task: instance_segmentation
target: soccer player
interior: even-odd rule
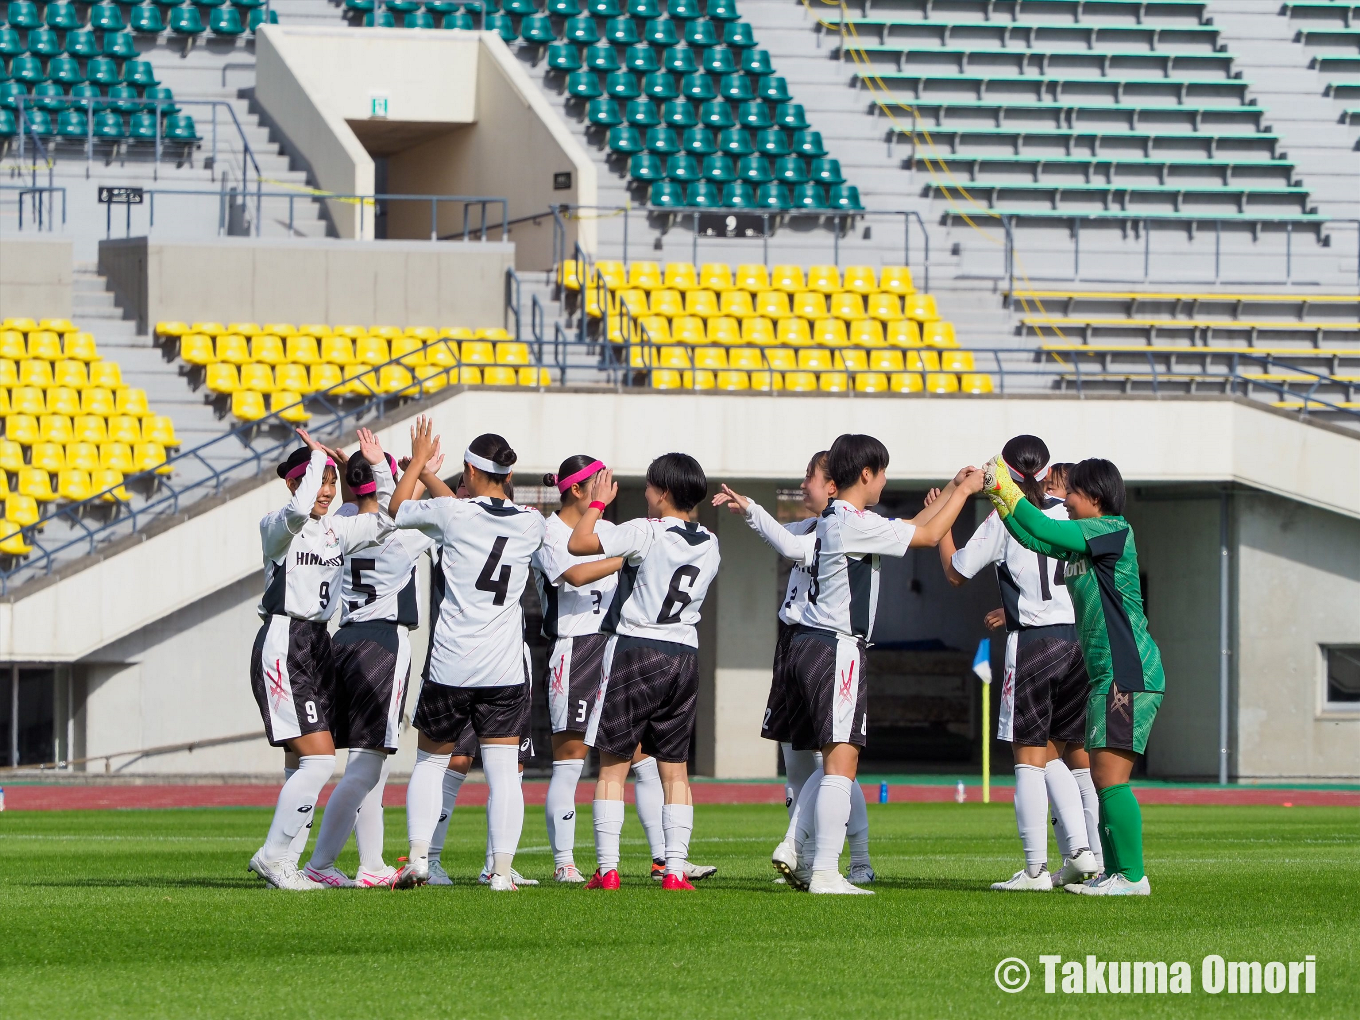
[[[694,890],[684,871],[694,819],[686,765],[696,719],[698,691],[698,625],[703,600],[720,564],[717,537],[697,523],[698,508],[707,495],[707,480],[697,460],[682,453],[669,453],[655,459],[647,470],[645,494],[649,517],[632,520],[597,534],[596,524],[619,490],[607,468],[591,479],[590,502],[574,528],[566,549],[574,556],[621,557],[624,561],[617,591],[600,629],[611,636],[605,648],[601,682],[587,724],[585,743],[598,749],[601,765],[593,808],[598,868],[586,889],[617,889],[620,837],[624,814],[624,785],[631,760],[638,748],[656,759],[664,793],[665,872],[661,887],[667,890]]]
[[[881,555],[904,557],[908,548],[935,546],[950,528],[967,499],[981,488],[982,474],[974,468],[963,468],[935,502],[910,521],[887,519],[867,509],[879,501],[887,480],[888,450],[872,436],[846,434],[837,438],[828,455],[826,467],[837,492],[818,519],[807,607],[784,660],[808,712],[815,738],[823,753],[823,775],[810,777],[815,786],[815,848],[807,891],[822,894],[872,894],[853,885],[839,873],[838,862],[845,840],[860,749],[867,738],[867,687],[863,673],[865,644],[872,633],[877,604]],[[785,871],[792,885],[803,883],[802,875]]]
[[[301,874],[295,864],[318,798],[335,767],[335,748],[331,728],[334,670],[331,641],[327,628],[340,592],[340,572],[345,554],[356,547],[380,541],[391,531],[392,521],[380,515],[339,518],[331,512],[337,481],[337,456],[300,428],[296,432],[304,444],[276,468],[293,495],[285,507],[266,515],[260,522],[266,584],[258,611],[263,623],[253,645],[250,671],[252,687],[271,746],[284,747],[297,756],[297,767],[285,780],[265,843],[250,861],[249,868],[276,888],[301,891],[327,888]],[[360,435],[361,453],[371,465],[383,462],[382,450],[366,429]]]
[[[1061,756],[1084,741],[1087,677],[1075,629],[1072,603],[1063,582],[1062,563],[1029,551],[1009,535],[996,512],[987,517],[962,549],[956,550],[951,532],[944,535],[938,547],[943,570],[950,584],[961,587],[988,565],[996,565],[1007,640],[996,738],[1012,743],[1016,786],[1013,804],[1026,864],[1009,879],[991,886],[998,891],[1043,891],[1092,878],[1100,868],[1090,844],[1099,842],[1096,831],[1088,834],[1080,786]],[[1068,519],[1061,501],[1046,495],[1044,484],[1050,453],[1040,438],[1023,434],[1010,440],[1002,452],[1019,488],[1030,502],[1056,521]],[[1047,809],[1051,801],[1065,864],[1055,879],[1047,869]]]
[[[472,499],[439,498],[411,501],[417,479],[440,448],[423,415],[413,429],[411,464],[398,482],[391,507],[397,528],[417,529],[441,545],[440,570],[431,578],[440,598],[440,614],[433,624],[428,681],[423,685],[413,722],[419,733],[417,757],[408,787],[409,859],[396,883],[400,888],[424,884],[429,878],[428,852],[441,807],[444,776],[457,738],[469,720],[476,732],[488,787],[488,823],[494,858],[490,889],[516,892],[511,870],[523,824],[523,795],[518,773],[518,751],[530,706],[520,598],[529,577],[529,563],[544,538],[544,520],[537,510],[512,504],[504,493],[517,456],[501,436],[483,433],[471,442],[463,455],[465,483]]]
[[[1069,891],[1090,895],[1150,895],[1150,886],[1144,870],[1141,811],[1129,783],[1134,762],[1144,749],[1164,692],[1165,680],[1159,649],[1149,634],[1143,607],[1134,535],[1123,515],[1127,492],[1117,467],[1105,459],[1088,459],[1074,465],[1068,474],[1066,506],[1070,521],[1055,521],[1027,501],[1000,455],[986,466],[985,489],[1011,535],[1030,551],[1066,561],[1065,582],[1072,599],[1090,686],[1086,714],[1086,747],[1091,757],[1093,782],[1099,793],[1100,834],[1104,847],[1104,875],[1085,883],[1067,886]]]
[[[783,861],[789,870],[797,869],[796,840],[800,819],[801,791],[813,773],[822,768],[821,751],[816,747],[807,712],[796,690],[790,688],[785,664],[788,646],[803,617],[811,580],[810,566],[814,552],[817,520],[836,491],[826,469],[827,451],[819,451],[809,461],[801,487],[804,507],[813,516],[782,526],[757,503],[724,486],[713,498],[714,507],[726,505],[731,512],[743,514],[747,522],[779,555],[794,561],[778,616],[778,632],[772,670],[772,682],[760,735],[779,742],[786,771],[786,806],[790,820],[784,837],[775,849],[771,860]],[[865,884],[876,880],[868,853],[868,816],[863,791],[857,783],[851,787],[852,802],[847,834],[851,852],[850,883]]]
[[[353,548],[345,557],[341,580],[341,625],[332,642],[337,679],[336,745],[350,748],[345,774],[328,802],[312,856],[304,872],[307,878],[335,887],[389,886],[399,872],[383,863],[381,802],[387,758],[397,750],[410,670],[409,630],[419,625],[415,567],[420,556],[434,541],[420,532],[393,530],[375,545]],[[395,485],[387,459],[372,467],[364,458],[352,457],[345,465],[344,477],[358,514],[386,515]],[[334,865],[353,828],[362,864],[353,881]],[[437,461],[428,465],[421,483],[437,496],[441,488]]]

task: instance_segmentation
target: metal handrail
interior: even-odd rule
[[[16,203],[18,218],[18,230],[24,230],[23,203],[26,196],[32,198],[37,227],[41,232],[43,221],[44,195],[46,198],[47,218],[47,230],[51,233],[55,228],[55,200],[58,193],[61,197],[61,223],[64,227],[66,220],[66,186],[16,185],[0,184],[0,191],[10,191],[17,192]]]

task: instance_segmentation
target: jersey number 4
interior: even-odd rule
[[[492,604],[499,607],[505,603],[510,585],[512,569],[509,564],[501,566],[498,574],[496,569],[500,562],[508,539],[505,535],[495,539],[489,556],[475,584],[476,589],[494,593]]]
[[[693,565],[681,565],[673,574],[667,593],[656,622],[659,626],[679,623],[683,609],[692,602],[692,596],[680,586],[685,578],[689,579],[688,586],[691,590],[700,573],[698,567]]]

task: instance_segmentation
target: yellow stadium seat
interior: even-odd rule
[[[924,344],[928,346],[941,348],[957,346],[957,341],[952,323],[945,321],[936,320],[926,323],[922,330],[922,337]]]
[[[706,263],[701,265],[699,272],[699,286],[713,291],[731,290],[734,286],[730,267],[724,263]]]
[[[827,317],[827,310],[826,299],[823,294],[811,291],[803,291],[794,294],[792,307],[793,315],[813,321]]]
[[[340,385],[343,380],[343,370],[341,366],[332,364],[317,364],[310,367],[310,381],[312,393],[321,393]]]
[[[54,361],[62,358],[60,339],[57,333],[45,328],[29,333],[27,342],[28,354],[29,358],[50,361]]]
[[[354,364],[355,359],[353,342],[351,338],[341,335],[330,335],[322,338],[321,347],[321,357],[326,363],[343,366]]]
[[[715,292],[708,289],[694,289],[685,293],[685,311],[687,316],[696,316],[704,319],[721,314]]]
[[[76,442],[67,444],[65,452],[65,463],[68,470],[76,469],[88,472],[97,469],[99,464],[98,445],[88,442]]]
[[[924,391],[924,382],[921,374],[912,372],[899,372],[890,376],[890,387],[893,392],[906,393],[918,393]]]
[[[755,294],[755,314],[772,319],[781,319],[792,315],[788,294],[781,291],[766,290]]]
[[[379,373],[371,366],[361,364],[343,365],[343,383],[333,392],[338,396],[357,396],[366,398],[376,395],[377,391]]]
[[[695,345],[705,343],[707,338],[704,319],[694,316],[684,316],[671,319],[670,338],[675,342]]]
[[[904,348],[921,346],[921,338],[918,324],[911,320],[897,320],[887,324],[885,335],[887,342],[891,345]]]
[[[626,286],[626,271],[621,261],[601,260],[594,263],[594,271],[590,282],[594,283],[596,279],[602,278],[610,290],[620,290]]]
[[[12,414],[9,397],[9,390],[0,388],[0,416]]]
[[[377,387],[379,392],[384,394],[399,393],[408,396],[415,396],[419,393],[415,388],[415,380],[410,369],[400,365],[386,365],[377,370]]]
[[[650,374],[650,383],[652,388],[667,390],[680,388],[682,379],[679,371],[672,369],[654,369]]]
[[[862,372],[868,370],[868,353],[861,349],[848,348],[840,351],[839,355],[845,369],[851,372]]]
[[[629,349],[629,367],[636,369],[643,369],[652,367],[658,363],[658,355],[659,347],[652,344],[642,343],[631,345]]]
[[[749,375],[749,383],[750,389],[759,391],[768,392],[772,390],[780,390],[784,388],[783,376],[780,372],[762,371],[751,371]]]
[[[797,351],[797,366],[799,370],[815,372],[829,370],[835,367],[840,367],[833,351],[822,348],[805,348]]]
[[[334,326],[330,332],[334,335],[344,336],[348,338],[354,340],[367,335],[367,330],[364,326],[355,324]]]
[[[905,298],[905,313],[908,318],[922,322],[926,322],[940,318],[933,295],[914,293]]]
[[[260,392],[240,390],[232,393],[231,406],[231,412],[233,416],[242,421],[247,422],[259,421],[266,416],[264,398]],[[101,446],[101,464],[103,460],[103,450]]]
[[[54,502],[58,497],[52,487],[50,472],[39,467],[27,467],[20,470],[17,474],[17,483],[16,490],[20,495],[29,496],[41,502]]]
[[[59,333],[64,333],[72,331],[76,328],[70,319],[63,318],[44,318],[39,321],[38,328],[42,330],[50,330]]]
[[[123,474],[121,470],[102,468],[91,472],[91,492],[102,493],[102,500],[108,502],[128,502],[131,498],[123,486]]]
[[[925,386],[927,392],[939,394],[954,393],[959,391],[958,377],[951,373],[931,373],[926,375]]]
[[[862,372],[855,375],[854,382],[856,392],[873,393],[888,392],[889,388],[888,376],[880,372]]]
[[[40,429],[39,436],[41,442],[62,444],[72,441],[72,425],[71,418],[63,414],[47,414],[40,417],[39,422]]]
[[[403,335],[402,328],[391,325],[371,325],[366,329],[369,336],[381,338],[390,342],[391,340]]]
[[[103,387],[93,387],[83,390],[80,394],[80,414],[106,416],[116,413],[116,402],[112,392],[108,389]]]
[[[817,265],[809,268],[807,276],[807,289],[829,295],[842,289],[840,274],[838,268],[832,265]]]
[[[843,320],[832,318],[818,320],[813,327],[813,341],[822,346],[836,347],[845,346],[848,342],[846,326]]]
[[[457,366],[459,362],[457,342],[450,339],[442,339],[428,346],[425,350],[425,364],[440,368],[451,368]]]
[[[734,347],[727,352],[729,369],[738,370],[757,370],[763,368],[764,360],[761,351],[754,347]]]
[[[682,388],[692,390],[711,390],[716,388],[716,378],[714,372],[706,370],[696,370],[682,372]]]
[[[894,349],[884,349],[869,351],[869,366],[872,371],[889,373],[903,371],[905,367],[902,351]]]
[[[173,473],[173,468],[166,463],[167,457],[165,449],[159,443],[149,442],[138,443],[134,448],[134,463],[138,472],[154,470],[158,474],[167,475]]]
[[[517,369],[518,383],[521,387],[546,387],[551,385],[551,374],[549,369],[526,366]]]
[[[261,334],[261,328],[257,323],[251,322],[232,322],[227,324],[226,329],[226,333],[232,333],[241,335],[248,338]]]
[[[316,337],[309,334],[299,334],[287,337],[285,343],[286,357],[289,362],[308,366],[317,364],[322,361]]]
[[[495,360],[497,364],[502,365],[521,366],[530,364],[531,360],[529,344],[516,341],[502,341],[495,344]]]
[[[66,335],[63,341],[63,354],[65,358],[85,362],[91,362],[99,359],[96,343],[92,335],[87,332],[74,332]]]
[[[29,386],[45,389],[53,384],[53,376],[51,362],[44,360],[30,360],[19,362],[19,370],[18,385],[23,386]]]
[[[393,339],[390,344],[390,355],[392,359],[399,360],[401,364],[412,368],[425,363],[424,347],[427,340],[416,336],[407,335]]]
[[[490,365],[495,363],[495,349],[492,343],[484,341],[465,341],[461,346],[461,359],[464,364]]]
[[[89,498],[92,494],[88,470],[78,469],[65,469],[58,473],[58,480],[57,493],[60,498],[76,502],[82,501]]]
[[[593,286],[585,291],[584,309],[587,316],[591,318],[599,318],[603,314],[599,303],[600,295],[596,288]],[[614,292],[610,292],[609,299],[611,307],[615,306]]]
[[[27,358],[27,349],[24,334],[16,330],[5,330],[0,332],[0,358],[19,361]]]
[[[681,346],[664,346],[656,349],[653,358],[655,367],[665,368],[686,369],[692,367],[689,350]],[[695,351],[703,350],[705,348],[699,348]]]
[[[915,291],[911,270],[905,266],[883,266],[880,271],[878,290],[902,297],[908,296]]]
[[[693,363],[695,368],[721,370],[728,368],[727,352],[723,347],[698,347],[694,351]]]
[[[741,342],[741,330],[736,318],[720,316],[709,319],[707,325],[707,338],[710,343],[736,344]]]
[[[960,390],[965,393],[977,395],[986,394],[994,392],[991,375],[979,373],[964,373],[960,379]]]
[[[275,335],[284,339],[298,334],[298,329],[293,324],[285,322],[267,322],[262,325],[261,330],[263,333]]]
[[[3,320],[4,327],[12,329],[25,333],[38,328],[38,323],[31,318],[25,317],[19,317],[15,318],[7,318]]]
[[[849,387],[849,379],[845,372],[821,372],[818,378],[818,389],[823,392],[846,392]]]
[[[29,414],[12,414],[5,417],[5,434],[7,439],[28,446],[39,441],[39,432],[37,418]]]
[[[124,443],[131,445],[141,441],[141,432],[137,418],[125,415],[116,415],[107,419],[107,434],[109,442]]]
[[[53,379],[54,387],[66,387],[77,390],[85,388],[88,384],[88,375],[85,363],[77,360],[63,360],[56,363]]]
[[[10,393],[10,401],[11,413],[15,414],[38,415],[45,413],[46,407],[43,390],[31,386],[15,387]]]
[[[156,324],[155,331],[155,335],[163,337],[180,337],[191,331],[190,327],[187,323],[178,321],[161,321]]]
[[[845,271],[842,284],[844,290],[867,296],[879,289],[875,277],[875,272],[871,266],[848,266]]]
[[[764,351],[765,363],[769,369],[781,371],[791,371],[798,367],[797,357],[798,353],[794,350],[785,348],[775,348]]]
[[[36,499],[28,495],[20,495],[16,493],[5,496],[5,519],[13,524],[21,526],[31,526],[37,524],[40,519],[40,514]]]
[[[430,343],[438,339],[438,331],[432,327],[424,326],[408,326],[403,333],[404,337],[417,339],[423,344]]]
[[[33,547],[27,543],[21,530],[18,526],[9,522],[0,522],[0,553],[14,557],[26,556],[33,551]]]
[[[450,368],[427,365],[416,366],[415,374],[423,392],[427,394],[438,392],[450,384]]]
[[[483,371],[483,385],[514,386],[518,381],[517,373],[513,368],[502,366],[487,366]]]
[[[202,333],[215,338],[228,330],[219,322],[209,321],[203,322],[195,322],[189,327],[189,332]]]
[[[121,372],[119,366],[116,362],[103,360],[89,363],[89,386],[94,387],[101,387],[111,390],[115,390],[122,386]]]
[[[513,339],[505,327],[490,327],[488,328],[479,328],[475,331],[474,338],[480,340],[487,340],[496,341]],[[642,309],[642,314],[645,314],[645,302],[641,305]]]
[[[721,293],[719,305],[722,315],[740,318],[744,318],[755,314],[754,304],[750,292],[743,290],[729,290]]]
[[[305,394],[311,392],[311,384],[306,366],[298,364],[286,364],[278,366],[275,370],[275,386],[277,390],[286,391]]]
[[[311,416],[306,410],[301,394],[295,391],[277,390],[271,394],[269,404],[270,412],[278,415],[281,420],[294,424],[303,424],[310,420]]]
[[[684,292],[699,287],[697,274],[694,265],[690,263],[666,263],[664,274],[664,287]]]
[[[8,359],[0,359],[0,387],[10,387],[17,385],[18,379],[17,365],[15,361]]]
[[[164,446],[171,448],[180,446],[180,442],[175,432],[173,421],[170,417],[162,415],[153,415],[143,420],[143,440],[157,442]]]
[[[115,403],[118,414],[125,414],[140,418],[150,415],[145,389],[125,387],[117,390],[115,394]]]
[[[605,331],[608,340],[612,343],[621,344],[628,340],[635,343],[641,341],[641,333],[640,318],[618,314],[610,316],[606,324]],[[465,341],[464,347],[468,346]]]
[[[75,389],[57,386],[48,390],[46,396],[46,408],[49,413],[70,416],[80,413],[80,395]]]
[[[245,337],[239,334],[230,333],[218,336],[215,343],[215,360],[239,366],[248,363],[251,359],[248,344]]]
[[[806,289],[804,273],[800,266],[794,265],[778,265],[773,268],[771,275],[771,285],[773,289],[792,294]]]
[[[640,261],[629,264],[629,286],[646,291],[654,290],[663,286],[663,280],[662,271],[658,263],[650,261]]]
[[[279,336],[271,334],[260,334],[251,338],[249,344],[251,360],[273,366],[281,364],[288,360],[286,354],[283,342]]]
[[[778,342],[773,322],[768,318],[761,316],[753,316],[741,320],[741,338],[743,343],[763,346],[776,344]]]
[[[684,300],[680,291],[673,289],[658,289],[651,292],[649,303],[649,310],[652,315],[670,318],[684,314]]]
[[[239,377],[239,388],[246,390],[252,390],[264,393],[272,392],[275,386],[272,368],[267,364],[250,363],[241,367]]]
[[[447,327],[440,330],[438,334],[439,338],[461,342],[461,341],[475,338],[475,334],[473,330],[467,327]]]
[[[882,347],[886,345],[881,322],[871,319],[862,319],[850,323],[848,334],[848,340],[850,344],[862,347]]]
[[[927,350],[910,350],[905,352],[904,361],[906,370],[910,372],[923,372],[936,373],[940,372],[939,357],[935,351]]]
[[[58,440],[40,442],[34,444],[31,450],[30,466],[51,473],[56,473],[65,467],[63,447]],[[69,422],[66,434],[69,436]]]
[[[23,450],[21,446],[16,440],[10,439],[0,440],[0,470],[7,472],[16,472],[24,465]]]
[[[793,372],[783,372],[783,379],[785,391],[798,392],[816,392],[818,385],[816,373],[804,371],[795,371]]]
[[[73,441],[77,443],[89,443],[98,444],[106,441],[106,433],[105,418],[98,415],[83,414],[74,418],[73,423]]]
[[[562,287],[571,291],[579,291],[581,287],[581,281],[578,272],[578,263],[574,258],[559,263],[557,267],[557,283]]]
[[[830,305],[830,316],[849,321],[865,318],[865,311],[862,297],[858,293],[843,291],[832,295]]]
[[[662,315],[649,315],[639,320],[639,325],[643,333],[641,339],[645,342],[656,344],[671,342],[670,320]]]
[[[762,264],[746,264],[738,266],[734,281],[736,287],[753,293],[770,290],[770,279],[766,266]]]
[[[611,301],[611,315],[619,312],[619,306],[626,307],[631,315],[635,318],[646,316],[649,312],[646,292],[639,289],[631,288],[616,293]],[[482,330],[477,330],[478,339],[489,338],[484,335],[490,331]]]
[[[715,380],[715,388],[724,391],[744,391],[750,388],[748,374],[744,371],[725,370],[717,372]]]
[[[966,373],[974,371],[974,360],[972,352],[952,350],[946,350],[941,353],[941,369],[945,372],[955,372]]]
[[[460,367],[458,375],[458,380],[460,385],[481,385],[482,381],[482,372],[479,366],[472,365]]]
[[[355,358],[358,363],[369,365],[381,365],[389,360],[389,352],[388,341],[382,337],[368,335],[357,339],[356,344]]]
[[[792,346],[807,346],[813,344],[811,329],[807,320],[803,318],[786,318],[778,321],[776,331],[777,343]]]
[[[867,313],[870,318],[886,322],[902,319],[901,299],[895,294],[883,292],[873,294],[868,297]]]

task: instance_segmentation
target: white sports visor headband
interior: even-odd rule
[[[468,448],[463,455],[464,462],[469,465],[489,474],[498,475],[507,475],[513,468],[498,464],[487,458],[477,455]]]

